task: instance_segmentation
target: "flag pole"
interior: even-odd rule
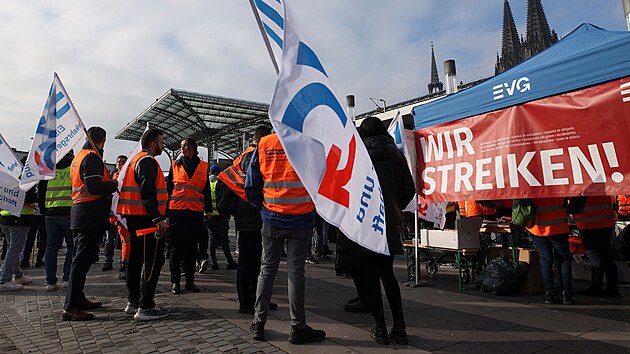
[[[249,2],[255,17],[266,47],[270,56],[272,63],[277,74],[279,74],[279,64],[277,63],[270,44],[268,36],[265,33],[260,16],[256,7],[253,0],[249,0]]]

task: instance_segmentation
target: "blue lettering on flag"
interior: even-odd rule
[[[346,126],[347,118],[341,105],[336,97],[326,85],[317,82],[309,84],[304,87],[293,97],[286,110],[282,119],[282,123],[302,133],[304,122],[309,113],[315,108],[322,105],[328,106],[334,111],[344,127]]]
[[[319,71],[324,75],[328,77],[322,65],[317,56],[314,52],[309,46],[302,42],[300,42],[298,46],[297,64],[311,67]]]
[[[62,91],[59,91],[56,95],[56,100],[57,102],[61,100],[65,97]]]
[[[69,111],[70,107],[69,103],[66,103],[60,110],[56,111],[55,115],[57,119],[59,119],[63,117],[63,115],[64,115]]]

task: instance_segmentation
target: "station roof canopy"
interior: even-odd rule
[[[187,91],[170,89],[116,134],[115,139],[138,141],[141,137],[148,123],[150,127],[161,129],[164,133],[164,140],[166,148],[172,151],[179,151],[180,143],[184,138],[191,137],[195,139],[199,145],[208,147],[211,152],[214,145],[218,151],[234,159],[243,149],[243,133],[247,134],[247,138],[251,138],[256,127],[260,124],[268,122],[268,104]]]

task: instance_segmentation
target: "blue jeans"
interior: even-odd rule
[[[229,220],[225,217],[215,215],[207,224],[209,232],[209,243],[208,248],[210,257],[215,264],[217,260],[216,253],[216,245],[220,240],[222,248],[226,261],[230,263],[234,261],[230,248],[228,233],[229,229]]]
[[[21,278],[23,274],[20,264],[20,254],[23,250],[26,242],[29,226],[20,225],[8,226],[0,224],[0,228],[8,241],[8,246],[6,255],[1,269],[0,284],[3,284],[12,280],[13,276],[17,279]]]
[[[291,326],[300,329],[306,327],[306,321],[304,305],[305,293],[305,262],[312,235],[312,229],[304,230],[290,230],[278,228],[263,224],[262,232],[262,262],[257,284],[254,323],[265,323],[267,318],[269,304],[273,290],[273,285],[279,266],[282,251],[286,240],[287,256],[288,296],[290,306]]]
[[[63,267],[63,274],[62,281],[68,281],[71,269],[74,246],[72,236],[72,232],[70,228],[70,221],[69,217],[48,217],[45,217],[47,235],[47,245],[45,255],[45,263],[46,283],[50,285],[56,284],[58,280],[56,275],[57,271],[57,258],[61,245],[65,239],[67,250],[64,260]]]
[[[554,250],[555,252],[555,263],[558,264],[561,276],[562,286],[563,291],[572,292],[572,261],[569,244],[568,234],[559,234],[551,236],[537,236],[530,233],[528,234],[533,241],[535,246],[539,253],[540,259],[540,270],[544,288],[548,292],[555,292],[553,276]]]
[[[105,263],[113,263],[113,260],[114,252],[116,244],[116,240],[118,236],[117,232],[112,232],[112,228],[110,228],[105,232],[104,249]]]
[[[316,218],[316,223],[315,230],[316,228],[315,243],[315,251],[316,255],[325,255],[325,248],[328,244],[329,223],[324,220],[321,216],[317,215]]]

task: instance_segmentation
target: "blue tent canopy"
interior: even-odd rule
[[[413,108],[415,129],[420,129],[497,110],[546,97],[577,90],[623,77],[630,76],[630,32],[608,31],[590,24],[583,24],[553,46],[524,62],[476,86],[436,101]]]

